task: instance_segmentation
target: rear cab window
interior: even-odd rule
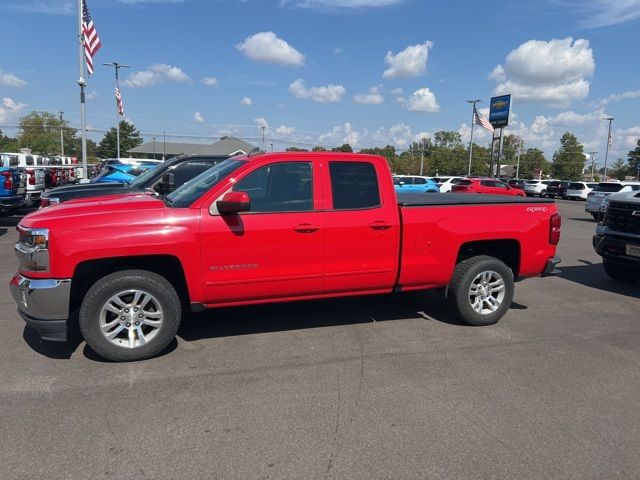
[[[380,207],[381,205],[380,192],[378,182],[378,176],[374,164],[366,161],[329,161],[329,172],[331,184],[333,210],[340,210],[365,209]]]

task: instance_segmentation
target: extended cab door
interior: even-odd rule
[[[323,290],[324,216],[321,205],[320,166],[309,160],[272,159],[267,165],[256,160],[258,167],[239,177],[232,190],[249,194],[251,202],[250,211],[232,215],[211,214],[204,209],[202,216],[202,250],[206,300],[209,304],[320,294]]]
[[[330,293],[350,291],[381,290],[391,289],[395,282],[399,252],[399,216],[395,194],[388,169],[382,162],[343,159],[337,160],[329,160],[324,165],[323,176],[326,207],[325,218],[325,292]]]

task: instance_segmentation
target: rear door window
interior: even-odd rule
[[[428,182],[423,178],[416,177],[415,179],[414,177],[414,183],[417,184],[425,184]]]
[[[333,208],[342,210],[347,209],[355,209],[374,208],[381,205],[379,188],[377,175],[373,164],[368,162],[329,162],[329,167],[332,192]]]
[[[570,185],[569,183],[568,189],[573,190],[583,190],[584,188],[584,184],[580,183],[571,183]]]

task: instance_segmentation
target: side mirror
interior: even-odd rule
[[[218,211],[221,215],[231,215],[250,210],[250,196],[245,192],[228,192],[216,203]]]

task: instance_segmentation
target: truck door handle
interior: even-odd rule
[[[384,221],[375,221],[369,225],[370,228],[376,230],[385,230],[391,228],[392,226],[391,224]]]
[[[306,223],[307,224],[301,224],[294,227],[293,226],[294,231],[298,232],[299,233],[312,233],[318,231],[320,228],[320,226]]]

